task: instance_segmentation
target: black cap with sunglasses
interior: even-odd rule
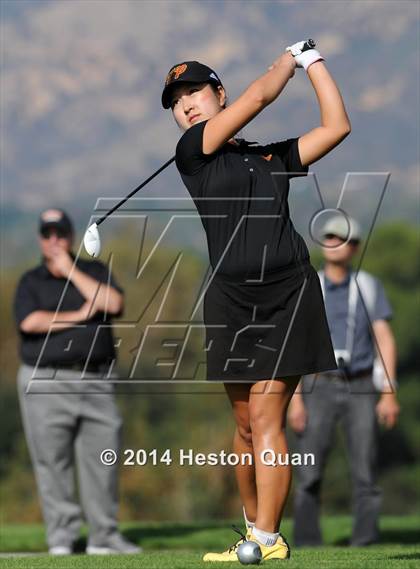
[[[56,232],[58,237],[64,238],[72,236],[74,232],[72,222],[70,218],[62,209],[52,208],[41,213],[39,221],[39,233],[46,238],[50,236],[51,232]]]

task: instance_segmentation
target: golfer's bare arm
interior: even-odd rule
[[[237,100],[206,123],[203,133],[203,154],[210,154],[214,152],[247,124],[267,106],[277,98],[289,80],[293,76],[296,65],[293,57],[289,52],[281,56],[273,65],[271,69],[252,83]],[[300,158],[303,165],[309,165],[324,156],[349,134],[351,128],[339,90],[323,63],[319,61],[312,64],[308,69],[308,74],[317,95],[321,112],[321,125],[300,137],[298,143]]]
[[[320,159],[340,143],[351,131],[351,125],[345,109],[344,104],[339,89],[322,61],[318,61],[309,66],[307,73],[313,86],[319,103],[321,118],[321,125],[313,129],[300,137],[298,141],[299,154],[303,166],[308,165]]]
[[[294,73],[295,63],[292,54],[284,54],[281,58],[281,63],[256,80],[228,107],[206,122],[203,133],[203,154],[210,154],[214,152],[231,138],[257,115],[278,96]]]

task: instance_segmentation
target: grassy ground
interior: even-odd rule
[[[80,554],[69,557],[51,557],[45,554],[46,547],[43,526],[1,526],[0,549],[3,555],[0,559],[0,568],[23,569],[71,569],[99,568],[104,569],[185,569],[210,566],[212,569],[238,567],[238,563],[217,563],[205,564],[200,560],[205,551],[221,551],[236,540],[237,534],[230,530],[230,522],[218,523],[202,522],[195,524],[152,523],[136,524],[120,524],[125,536],[143,547],[145,553],[134,556],[83,556],[86,537],[85,531],[77,544]],[[381,521],[381,544],[364,548],[349,548],[347,544],[351,529],[351,520],[347,517],[328,517],[323,520],[325,548],[295,549],[292,543],[292,558],[286,562],[288,569],[307,569],[320,568],[343,569],[359,569],[418,568],[420,564],[420,517],[409,516],[405,517],[384,517]],[[282,531],[291,543],[291,523],[287,519],[282,526]],[[10,552],[27,552],[25,556],[4,556]],[[239,519],[231,522],[241,525]],[[265,564],[275,565],[274,561]]]

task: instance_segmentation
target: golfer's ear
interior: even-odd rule
[[[223,87],[219,85],[217,88],[219,93],[220,104],[223,106],[226,105],[227,101],[227,96],[225,91]]]
[[[251,86],[242,95],[226,108],[207,121],[204,128],[202,146],[203,154],[211,154],[224,144],[254,118],[258,113],[262,111],[265,105],[258,91]]]

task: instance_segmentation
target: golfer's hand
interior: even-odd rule
[[[324,60],[320,53],[315,49],[309,49],[305,51],[301,51],[306,41],[301,41],[296,43],[291,46],[287,46],[285,51],[289,53],[294,57],[297,67],[302,68],[306,71],[311,64],[315,62]]]
[[[296,66],[296,62],[294,58],[291,54],[287,53],[286,54],[282,54],[279,58],[276,59],[268,69],[268,71],[270,71],[275,68],[281,66],[288,68],[290,71],[290,77],[294,76]]]
[[[376,411],[379,423],[389,429],[393,428],[396,425],[400,411],[400,407],[398,401],[393,393],[386,393],[382,394],[378,403],[377,402]]]
[[[51,262],[55,270],[60,273],[62,277],[68,278],[72,269],[73,265],[73,261],[71,257],[68,252],[61,247],[57,246],[52,249],[52,257]]]
[[[292,399],[289,405],[288,414],[288,421],[291,428],[297,433],[301,433],[305,430],[307,422],[307,412],[303,400],[301,396],[295,394]]]

